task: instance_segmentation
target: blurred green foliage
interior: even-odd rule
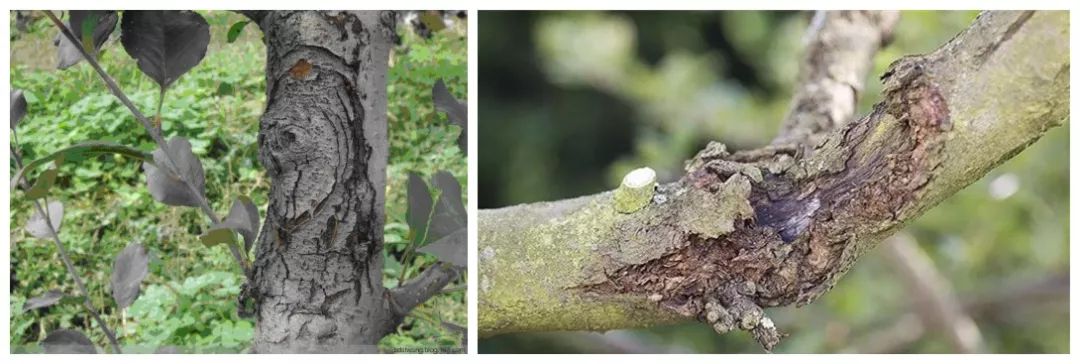
[[[224,246],[206,247],[196,238],[209,224],[196,209],[167,207],[150,199],[139,163],[125,158],[108,155],[63,165],[50,197],[64,201],[66,214],[60,236],[109,326],[117,331],[121,343],[136,352],[152,352],[159,345],[172,346],[186,352],[242,352],[249,348],[255,322],[236,316],[236,298],[243,278]],[[201,12],[211,25],[211,44],[204,61],[170,87],[162,112],[164,134],[187,136],[206,169],[207,195],[215,211],[227,211],[235,196],[249,196],[261,210],[268,202],[269,181],[257,158],[258,127],[265,100],[265,50],[258,27],[247,27],[234,43],[225,42],[229,26],[245,18],[228,11]],[[466,97],[466,23],[460,22],[424,40],[403,25],[399,30],[401,44],[393,49],[388,79],[390,158],[388,167],[385,283],[394,286],[402,265],[399,261],[409,231],[405,221],[406,173],[412,170],[429,177],[439,170],[448,170],[466,185],[466,159],[455,143],[459,129],[434,111],[430,94],[436,79],[443,78],[455,97]],[[16,31],[13,12],[11,18],[11,86],[25,92],[30,111],[18,129],[17,147],[28,161],[69,145],[88,140],[107,140],[153,150],[153,142],[85,62],[65,71],[55,71],[54,29],[45,18],[31,23],[26,33]],[[21,227],[31,214],[31,204],[14,191],[11,203],[11,343],[13,352],[32,349],[49,332],[62,327],[82,330],[101,348],[108,342],[77,300],[67,299],[52,307],[21,313],[22,302],[54,288],[74,297],[78,292],[59,260],[53,244],[32,237]],[[443,321],[464,325],[467,311],[463,289],[441,295],[424,304],[381,344],[384,348],[461,346],[462,337],[437,323]],[[156,258],[139,299],[124,312],[118,312],[107,287],[114,254],[133,241],[145,244]],[[157,85],[141,73],[117,41],[118,31],[105,47],[99,61],[144,114],[156,109]],[[435,258],[421,254],[408,265],[407,278],[435,263]]]
[[[479,206],[485,208],[580,196],[614,188],[628,170],[646,165],[657,170],[660,181],[673,181],[682,174],[682,163],[712,139],[741,151],[769,143],[787,110],[801,57],[802,38],[812,13],[740,11],[708,12],[482,12],[479,19],[480,114],[483,127],[479,129]],[[1068,306],[1068,124],[1048,132],[1040,141],[907,226],[907,232],[913,235],[954,289],[978,325],[989,352],[1067,352],[1069,347]],[[790,334],[776,352],[870,351],[871,340],[883,338],[883,350],[893,352],[951,352],[943,333],[926,328],[913,337],[889,336],[921,298],[908,291],[879,249],[863,257],[833,290],[809,306],[768,309],[782,331]],[[481,341],[480,352],[762,352],[745,332],[717,335],[704,325],[688,324],[642,330],[622,330],[606,333],[542,333],[505,335]],[[880,100],[879,77],[891,62],[903,55],[931,52],[968,26],[978,12],[903,12],[892,43],[878,54],[860,102],[860,114]]]

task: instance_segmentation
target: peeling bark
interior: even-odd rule
[[[686,175],[676,182],[660,186],[651,204],[632,214],[616,214],[610,192],[568,200],[479,211],[480,278],[479,329],[482,336],[509,332],[551,330],[608,330],[695,319],[707,323],[720,333],[739,328],[749,331],[768,351],[782,336],[762,308],[811,302],[829,290],[852,266],[856,259],[902,226],[1037,140],[1046,131],[1069,116],[1068,12],[991,12],[982,14],[970,28],[932,54],[898,59],[884,76],[883,100],[870,114],[832,130],[809,148],[780,144],[732,154],[716,142],[689,161]]]
[[[393,330],[402,317],[391,312],[381,280],[385,178],[388,148],[386,129],[386,76],[388,57],[394,30],[393,12],[341,12],[277,11],[254,14],[267,42],[267,106],[259,127],[259,157],[271,180],[270,203],[259,239],[251,286],[245,293],[256,302],[255,352],[342,352],[375,351],[378,340]]]

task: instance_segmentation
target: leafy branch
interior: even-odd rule
[[[25,165],[16,147],[11,148],[17,171],[12,182],[23,185],[26,198],[32,200],[36,210],[25,229],[38,239],[51,237],[68,272],[84,297],[84,305],[105,333],[115,353],[122,353],[115,334],[102,319],[90,300],[88,290],[71,261],[58,233],[63,216],[63,203],[47,199],[48,191],[55,181],[59,165],[66,160],[80,160],[91,154],[119,154],[141,160],[147,176],[147,187],[154,199],[167,205],[199,207],[214,225],[200,239],[207,245],[226,244],[246,277],[250,280],[251,270],[246,254],[257,234],[259,223],[258,211],[250,200],[244,197],[237,198],[224,222],[216,215],[205,195],[205,178],[201,162],[193,153],[190,143],[180,136],[166,141],[158,124],[144,116],[94,57],[115,28],[118,16],[116,11],[69,11],[68,26],[49,10],[46,15],[60,31],[57,41],[61,69],[67,68],[85,59],[102,79],[110,92],[126,106],[159,147],[151,153],[114,143],[91,141],[65,148]],[[123,44],[127,53],[137,60],[139,69],[159,83],[158,116],[167,89],[172,83],[202,60],[209,42],[209,26],[199,13],[179,11],[126,11],[121,24]],[[141,284],[148,273],[149,252],[141,243],[129,244],[115,258],[110,284],[113,297],[119,309],[127,308],[139,297]],[[47,352],[96,353],[93,344],[82,332],[71,330],[55,330],[42,343]],[[16,127],[27,110],[27,103],[20,90],[11,94],[11,127],[14,142],[18,145]],[[26,301],[23,311],[55,305],[63,296],[62,292],[54,290]],[[39,174],[32,185],[26,176],[29,171],[50,162],[55,166]],[[245,244],[242,254],[234,233],[242,234]],[[73,32],[76,28],[82,32],[81,40]]]
[[[440,192],[434,203],[427,184],[418,174],[410,171],[407,188],[408,194],[407,221],[412,231],[412,238],[406,247],[402,260],[402,267],[397,278],[398,287],[392,290],[394,307],[399,314],[404,315],[429,298],[446,292],[442,289],[451,281],[457,278],[467,264],[467,215],[462,199],[462,189],[455,177],[446,171],[439,171],[432,180],[432,184],[439,188]],[[467,130],[467,111],[465,104],[453,98],[440,79],[433,88],[432,96],[436,109],[446,113],[451,122],[461,127],[458,143],[464,153]],[[441,261],[406,283],[405,278],[415,252],[427,253],[435,256]]]
[[[75,267],[72,263],[68,253],[59,237],[58,232],[63,215],[63,204],[58,201],[49,202],[46,196],[42,196],[33,200],[36,214],[31,218],[28,228],[35,237],[51,237],[57,249],[59,255],[69,275],[75,283],[83,298],[83,305],[107,337],[115,353],[123,353],[114,333],[102,319],[98,311],[91,301],[89,292]],[[18,140],[15,128],[18,122],[26,114],[26,102],[21,93],[13,93],[13,99],[18,99],[18,103],[12,102],[12,134],[14,142],[10,149],[17,168],[22,169],[23,165],[21,155],[16,147]],[[27,302],[29,307],[36,308],[46,307],[58,302],[62,295],[55,292],[48,292],[42,297],[38,297]],[[15,180],[28,191],[32,187],[24,175]],[[82,334],[76,331],[71,332],[75,334],[63,334],[78,339]],[[32,305],[28,304],[35,300],[39,301]],[[47,210],[41,206],[44,201]],[[24,307],[24,311],[30,308]]]
[[[168,86],[185,72],[201,61],[209,40],[207,22],[194,12],[178,12],[174,14],[162,11],[129,11],[122,20],[123,42],[129,54],[138,59],[140,68],[160,84],[162,98]],[[148,184],[155,199],[170,205],[198,206],[217,229],[223,223],[210,206],[204,192],[204,178],[201,164],[191,152],[191,146],[184,138],[176,137],[166,142],[160,129],[139,110],[89,52],[83,47],[76,47],[82,56],[104,81],[107,87],[131,112],[159,147],[154,153],[154,161],[164,165],[165,174],[155,173],[159,170],[151,164],[144,164],[148,177]],[[172,68],[166,67],[164,57],[171,55],[165,39],[165,28],[171,31],[167,33],[181,43],[196,43],[194,48],[202,51],[180,53],[168,61],[173,61]],[[251,265],[234,241],[224,241],[246,277],[251,278]],[[46,16],[60,29],[63,36],[71,43],[80,44],[77,37],[50,11],[45,11]],[[156,37],[152,35],[139,35],[143,33],[157,33]],[[155,27],[158,33],[146,29]],[[199,37],[198,33],[206,33],[206,37]],[[127,30],[148,30],[143,32]],[[153,54],[158,58],[144,55]]]

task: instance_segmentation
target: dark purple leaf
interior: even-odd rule
[[[418,249],[416,251],[434,255],[441,261],[452,264],[459,267],[467,267],[467,230],[462,228],[438,239],[432,243]]]
[[[11,91],[10,112],[10,126],[13,131],[27,112],[28,106],[27,102],[22,90],[13,90]]]
[[[129,10],[124,12],[121,24],[121,41],[128,54],[137,61],[139,68],[158,83],[162,89],[166,89],[177,79],[192,68],[200,63],[204,56],[210,39],[209,26],[206,20],[199,14],[189,11],[162,10],[140,11]]]
[[[459,183],[449,172],[439,171],[433,179],[434,183],[441,191],[428,228],[428,239],[434,242],[418,249],[418,251],[435,255],[440,260],[461,267],[467,266],[467,217],[465,207],[462,202],[462,191]]]
[[[23,304],[22,311],[24,312],[35,309],[52,306],[61,300],[64,296],[60,290],[51,290],[39,296],[29,299]]]
[[[46,354],[97,354],[97,351],[92,342],[83,333],[73,330],[62,329],[51,332],[41,343]]]
[[[96,10],[70,10],[69,15],[68,28],[81,41],[88,37],[92,37],[93,47],[92,55],[96,55],[104,43],[115,29],[118,19],[116,11]],[[64,69],[68,68],[81,61],[83,57],[79,50],[80,45],[72,43],[62,34],[58,34],[53,43],[58,47],[58,69]],[[84,33],[84,30],[90,29],[92,25],[92,34]]]
[[[148,271],[149,254],[146,248],[140,244],[134,243],[129,245],[116,256],[111,277],[111,285],[113,297],[119,308],[123,309],[132,304],[138,298],[140,291],[140,286]]]
[[[258,210],[251,200],[247,197],[241,196],[235,200],[225,220],[221,223],[221,227],[227,227],[241,234],[245,242],[245,251],[249,251],[252,244],[257,236],[260,224],[260,219]]]
[[[435,186],[439,188],[441,192],[436,203],[429,227],[428,237],[431,242],[442,238],[460,229],[465,228],[467,213],[462,201],[462,192],[461,187],[456,178],[448,172],[444,171],[439,171],[435,176],[433,180]]]
[[[445,112],[451,122],[459,126],[461,130],[458,140],[459,147],[463,154],[467,154],[467,105],[453,97],[445,86],[444,82],[441,79],[437,81],[432,90],[433,100],[436,110]]]
[[[47,238],[52,237],[52,232],[59,233],[64,213],[64,209],[63,204],[59,201],[54,200],[49,202],[46,206],[43,206],[47,212],[52,226],[52,230],[49,229],[49,224],[46,220],[45,216],[40,213],[36,208],[34,213],[28,221],[26,225],[26,231],[36,238]]]
[[[160,147],[153,152],[153,156],[156,166],[144,162],[143,167],[147,175],[148,187],[153,198],[158,201],[173,206],[186,206],[197,207],[205,193],[205,180],[204,171],[200,161],[192,152],[190,143],[182,137],[174,137],[168,141],[168,155]],[[194,191],[180,179],[182,175],[195,189]],[[171,156],[177,170],[172,169],[169,156]]]
[[[407,190],[408,197],[407,221],[413,233],[413,239],[418,242],[425,237],[428,227],[428,222],[432,209],[432,198],[427,185],[418,174],[411,172],[409,174]]]

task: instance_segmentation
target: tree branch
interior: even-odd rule
[[[847,353],[880,354],[894,353],[903,348],[907,347],[922,338],[926,332],[924,323],[915,313],[906,313],[890,325],[881,330],[862,335],[860,339],[840,352]]]
[[[91,301],[89,292],[72,262],[63,243],[60,239],[57,231],[53,228],[57,225],[52,221],[49,213],[37,199],[32,200],[37,213],[44,217],[47,229],[57,249],[58,254],[69,275],[75,283],[80,292],[83,297],[83,305],[87,310],[106,336],[115,353],[120,354],[124,353],[121,349],[114,333],[100,316],[98,311]],[[22,169],[23,167],[21,156],[13,145],[10,149],[17,168]],[[23,188],[28,190],[31,186],[25,176],[20,176],[16,183],[20,184]],[[15,142],[14,145],[18,145],[16,132],[12,129],[12,135]],[[48,206],[48,201],[44,196],[41,200],[45,202],[45,206]]]
[[[707,322],[720,333],[739,327],[750,332],[769,350],[781,336],[761,308],[810,302],[831,288],[858,258],[902,226],[1037,140],[1047,129],[1061,124],[1069,114],[1069,54],[1060,44],[1068,43],[1068,12],[985,12],[968,29],[931,54],[900,58],[883,77],[885,99],[869,114],[830,133],[809,153],[795,153],[785,148],[772,147],[731,154],[719,143],[711,144],[688,163],[687,174],[679,181],[658,187],[651,204],[629,215],[614,211],[611,192],[566,200],[479,211],[480,282],[479,329],[482,336],[510,332],[556,330],[601,330],[636,327],[693,319]]]
[[[806,48],[800,68],[800,75],[789,112],[782,124],[780,133],[773,141],[774,145],[799,144],[810,150],[824,139],[828,132],[848,122],[854,115],[859,94],[863,89],[866,76],[872,68],[874,55],[891,40],[893,30],[899,19],[899,11],[819,11],[814,14],[805,38]]]
[[[168,150],[167,145],[161,130],[153,125],[151,121],[144,115],[139,110],[89,52],[83,47],[75,47],[105,83],[107,87],[129,110],[136,119],[141,123],[148,134],[162,150]],[[182,175],[178,175],[179,180],[199,198],[199,206],[201,210],[210,220],[213,225],[217,225],[221,221],[209,204],[205,195],[199,192],[187,178]],[[245,276],[250,279],[251,275],[251,267],[246,258],[246,251],[242,254],[237,244],[229,243],[227,246]],[[61,34],[74,44],[82,44],[67,26],[51,11],[45,11],[46,16],[60,29]],[[165,160],[171,169],[175,171],[177,165],[170,153],[165,152]]]
[[[1000,319],[1004,316],[1013,315],[1019,312],[1018,307],[1030,306],[1027,311],[1043,312],[1036,306],[1047,303],[1065,301],[1066,307],[1069,295],[1068,273],[1047,276],[1034,280],[1028,279],[996,287],[984,293],[970,293],[963,296],[974,297],[964,300],[962,309],[983,321]],[[882,330],[857,334],[861,339],[841,351],[847,353],[894,353],[903,349],[922,338],[926,331],[924,322],[914,313],[906,311],[896,319],[889,318],[893,323]],[[919,305],[924,304],[925,298],[915,300],[912,304]]]
[[[427,269],[418,276],[398,287],[391,290],[392,301],[395,305],[394,312],[400,316],[404,316],[414,308],[434,296],[441,293],[444,287],[459,276],[460,270],[449,264],[444,263],[440,263]]]
[[[959,299],[947,279],[935,267],[931,260],[910,235],[900,232],[884,243],[884,255],[910,292],[920,318],[926,327],[935,327],[943,333],[956,353],[976,353],[985,350],[981,333],[974,320],[965,311]]]

